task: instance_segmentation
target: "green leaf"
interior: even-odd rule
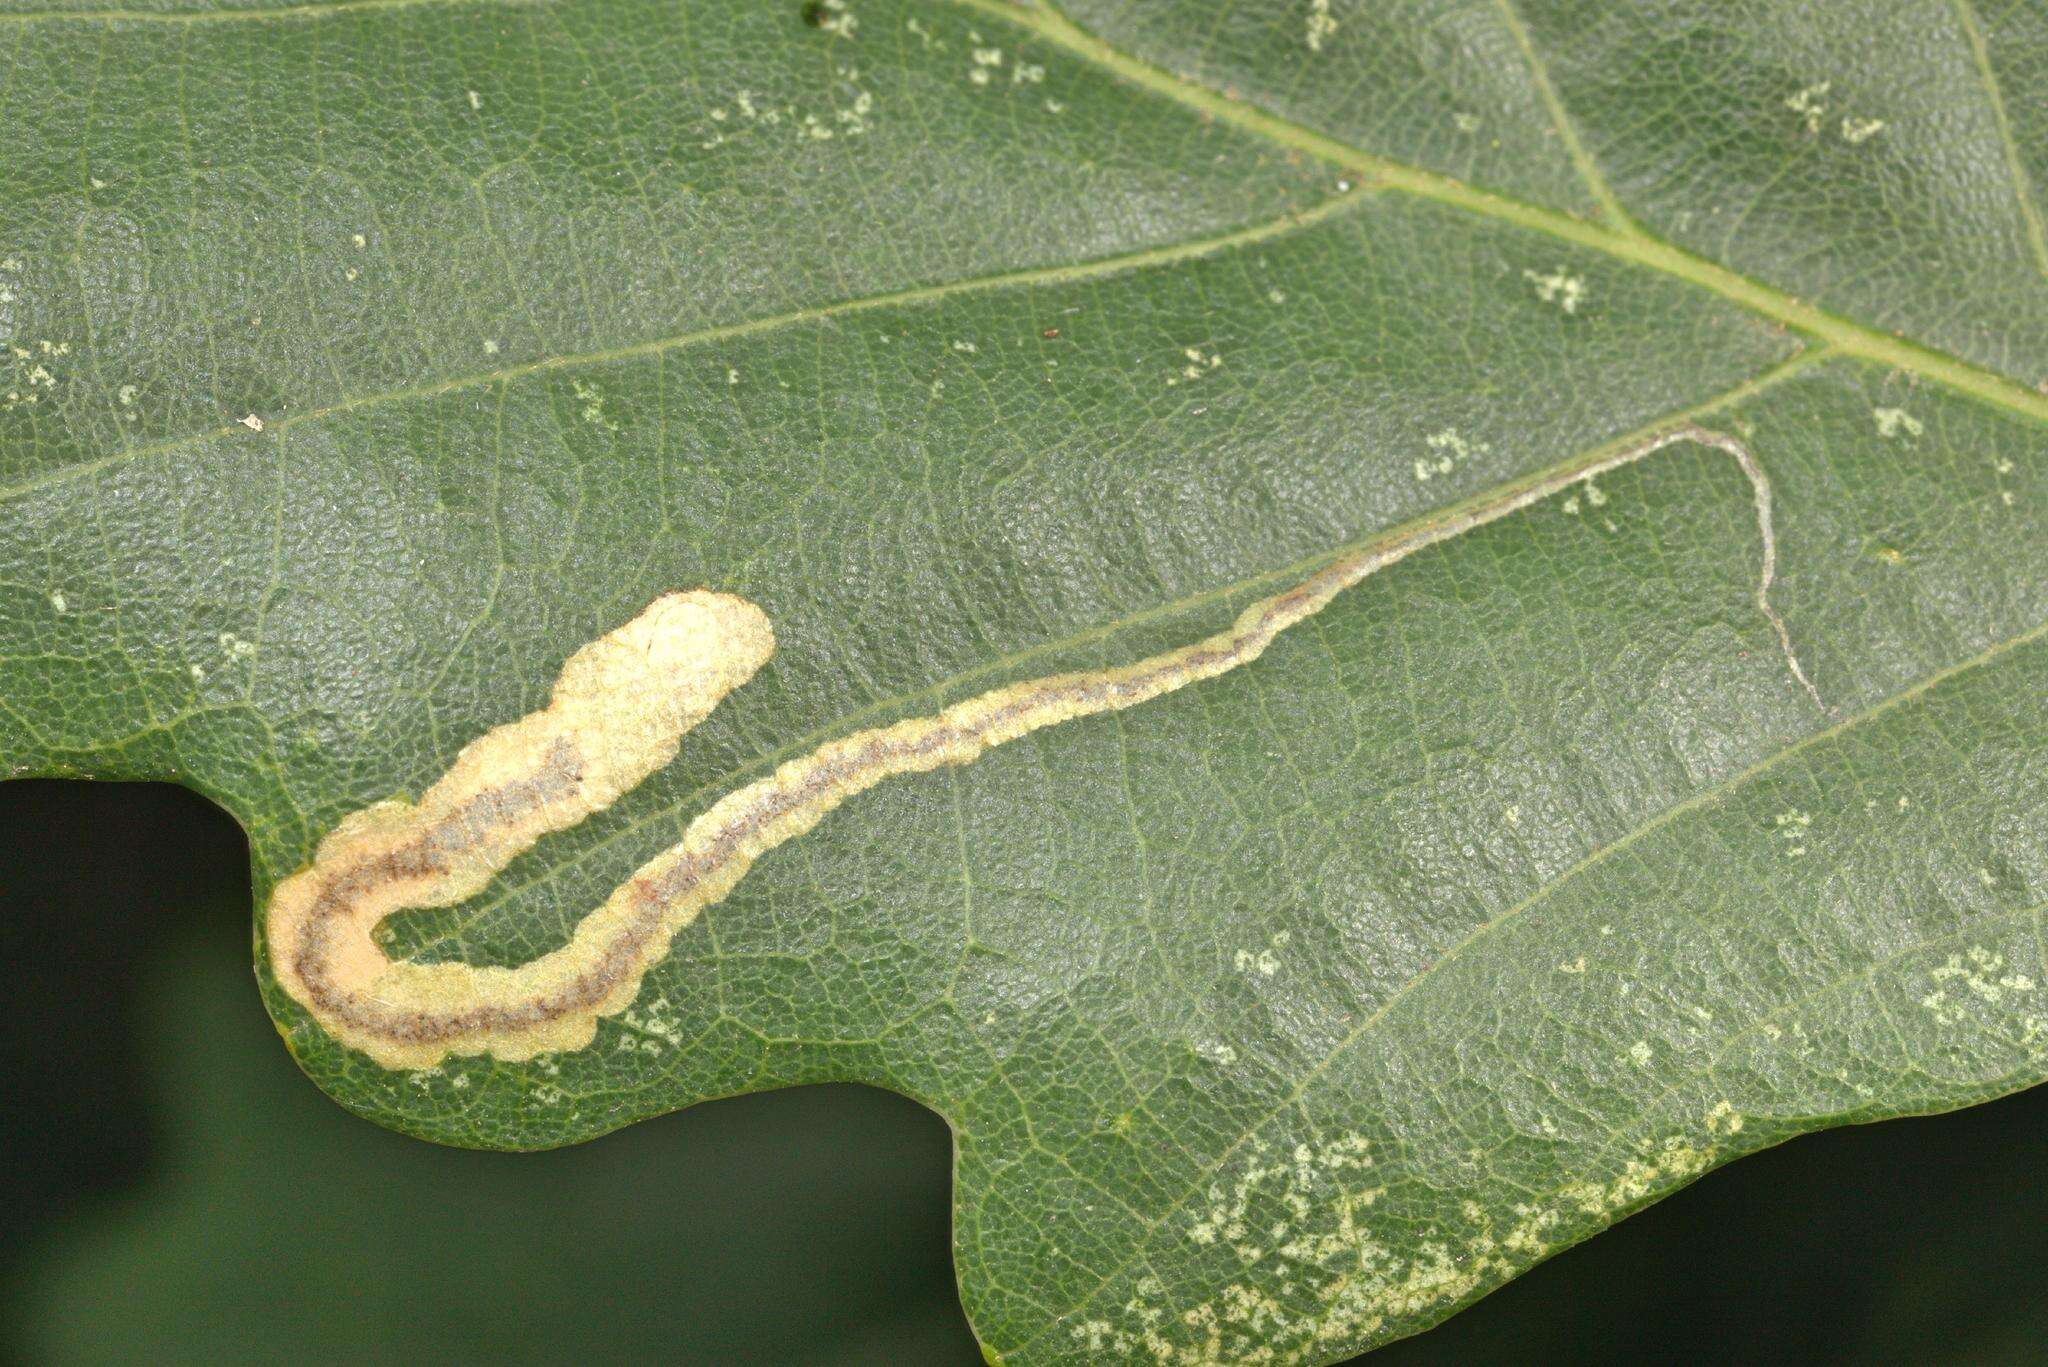
[[[1002,1360],[1334,1358],[1415,1330],[1716,1164],[1814,1127],[1967,1104],[2044,1078],[2048,619],[2048,259],[2040,200],[2048,24],[2020,6],[1455,4],[829,3],[818,7],[347,0],[330,6],[4,14],[13,119],[0,204],[0,761],[9,773],[179,779],[216,798],[247,828],[261,903],[353,811],[431,793],[466,744],[543,707],[566,660],[673,590],[714,589],[765,612],[777,651],[684,737],[672,764],[611,705],[660,709],[641,686],[597,688],[580,752],[656,764],[588,818],[519,849],[474,897],[390,916],[376,945],[398,960],[511,968],[572,947],[582,920],[730,793],[786,798],[819,748],[857,736],[843,805],[796,793],[815,828],[763,846],[573,1046],[463,1037],[435,1067],[340,1043],[258,942],[265,999],[304,1069],[352,1110],[439,1141],[519,1149],[571,1142],[708,1097],[827,1078],[877,1082],[932,1105],[957,1133],[956,1257],[975,1332]],[[973,758],[990,696],[1105,700],[1108,673],[1157,656],[1172,691],[1118,711],[1086,705]],[[869,732],[959,707],[946,768],[896,773]]]

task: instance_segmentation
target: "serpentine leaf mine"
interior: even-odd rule
[[[1417,551],[1498,519],[1585,480],[1684,442],[1730,455],[1751,483],[1762,547],[1754,602],[1772,627],[1793,679],[1819,704],[1769,596],[1777,565],[1769,482],[1749,451],[1734,438],[1686,425],[1336,557],[1296,585],[1249,605],[1226,631],[1114,669],[1052,675],[990,690],[933,714],[840,737],[729,794],[689,824],[680,842],[652,859],[579,923],[568,943],[519,967],[393,961],[372,937],[380,921],[403,909],[449,905],[476,895],[518,854],[604,808],[675,757],[682,737],[761,667],[775,650],[769,619],[754,603],[709,590],[664,594],[630,622],[575,652],[563,667],[548,706],[474,740],[418,802],[384,801],[349,816],[321,842],[313,862],[278,885],[266,913],[268,955],[277,980],[327,1031],[388,1069],[432,1068],[449,1054],[488,1054],[511,1061],[588,1046],[600,1019],[630,1005],[644,976],[702,909],[721,901],[765,852],[809,831],[838,804],[891,776],[971,763],[989,748],[1067,720],[1130,707],[1254,661],[1280,633],[1318,612],[1338,594]]]

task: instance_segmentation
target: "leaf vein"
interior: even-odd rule
[[[1825,341],[1844,352],[1929,379],[1978,400],[2048,424],[2048,397],[1997,373],[1938,350],[1833,313],[1644,232],[1626,233],[1473,186],[1452,177],[1380,156],[1124,52],[1042,3],[1026,10],[995,0],[952,0],[971,11],[1021,27],[1138,87],[1173,99],[1208,117],[1222,120],[1368,180],[1378,188],[1422,198],[1569,242],[1664,274],[1724,298],[1738,306]]]

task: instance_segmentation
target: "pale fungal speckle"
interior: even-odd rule
[[[1997,490],[2001,504],[2010,508],[2016,504],[2016,495],[2014,491],[2005,487],[2005,477],[2015,472],[2015,462],[2009,458],[1995,458],[1992,462],[1992,468],[1998,484]]]
[[[617,432],[620,426],[608,417],[605,410],[605,397],[601,389],[595,383],[578,380],[571,383],[573,396],[582,402],[581,417],[584,422],[609,432]]]
[[[833,104],[827,113],[803,109],[795,104],[774,105],[760,103],[752,90],[741,90],[733,97],[733,112],[718,106],[708,111],[708,120],[721,127],[710,130],[710,136],[698,142],[700,147],[708,150],[761,134],[761,130],[787,127],[792,135],[803,141],[824,142],[842,136],[861,136],[870,130],[869,118],[877,105],[873,93],[860,87],[860,69],[850,66],[838,66],[834,69],[850,99],[845,104]],[[732,124],[735,110],[740,122]]]
[[[499,355],[500,346],[496,339],[486,338],[481,341],[481,349],[485,355]]]
[[[61,615],[68,611],[68,601],[65,594],[59,590],[54,590],[48,593],[48,599],[54,612]]]
[[[1278,972],[1279,964],[1277,957],[1269,950],[1255,951],[1241,949],[1235,952],[1233,960],[1234,967],[1241,972],[1267,977],[1273,976]]]
[[[1912,437],[1918,437],[1924,433],[1924,425],[1904,409],[1895,407],[1872,409],[1872,416],[1880,436],[1888,439],[1897,437],[1902,433]]]
[[[1988,1006],[2002,1006],[2009,994],[2031,994],[2038,984],[2030,975],[2008,971],[2004,956],[1982,945],[1970,947],[1961,954],[1952,954],[1927,974],[1938,987],[1918,1003],[1941,1025],[1957,1024],[1966,1017],[1970,998]]]
[[[46,397],[53,396],[60,382],[61,363],[71,352],[71,343],[39,338],[32,347],[16,343],[5,343],[7,364],[13,383],[0,403],[0,411],[39,405]]]
[[[1306,45],[1311,52],[1321,52],[1328,39],[1341,27],[1331,12],[1331,0],[1310,0],[1305,33]]]
[[[1808,135],[1818,136],[1831,106],[1823,99],[1830,94],[1833,82],[1828,79],[1803,87],[1783,100],[1783,106],[1798,115]],[[1887,125],[1885,120],[1854,115],[1842,115],[1837,123],[1840,139],[1851,146],[1860,145],[1881,132]]]
[[[1336,1350],[1393,1322],[1451,1305],[1571,1241],[1585,1224],[1607,1220],[1662,1188],[1698,1175],[1716,1156],[1684,1134],[1644,1141],[1595,1179],[1572,1182],[1548,1196],[1495,1208],[1465,1199],[1442,1222],[1404,1223],[1401,1237],[1389,1239],[1373,1226],[1373,1211],[1387,1188],[1368,1184],[1374,1172],[1372,1145],[1363,1135],[1349,1134],[1285,1147],[1254,1134],[1228,1168],[1210,1181],[1181,1229],[1194,1257],[1229,1278],[1198,1303],[1168,1311],[1166,1286],[1155,1273],[1136,1279],[1123,1303],[1067,1326],[1075,1348],[1089,1360],[1148,1361],[1185,1367],[1326,1360]]]
[[[1577,1205],[1587,1215],[1602,1216],[1639,1202],[1663,1185],[1699,1175],[1710,1163],[1713,1154],[1695,1147],[1682,1135],[1673,1135],[1657,1145],[1645,1141],[1638,1145],[1639,1156],[1629,1159],[1618,1176],[1604,1184],[1581,1183],[1567,1189],[1559,1194]]]
[[[1118,667],[1025,680],[960,701],[934,714],[847,734],[724,796],[577,924],[566,945],[514,967],[391,960],[373,934],[386,917],[407,908],[450,905],[478,894],[501,869],[548,834],[572,828],[674,759],[684,735],[757,671],[775,649],[768,616],[745,598],[707,591],[665,594],[626,624],[581,648],[565,663],[547,707],[485,733],[415,802],[392,799],[350,814],[320,844],[311,863],[277,886],[265,915],[268,963],[279,984],[331,1034],[386,1068],[426,1069],[453,1055],[489,1054],[511,1062],[590,1045],[600,1019],[623,1014],[679,932],[727,894],[765,853],[811,830],[835,807],[891,777],[971,763],[991,748],[1069,720],[1128,708],[1252,663],[1279,635],[1385,567],[1556,494],[1569,484],[1688,442],[1734,457],[1752,486],[1763,555],[1753,601],[1776,631],[1788,670],[1817,700],[1769,598],[1776,556],[1768,483],[1753,456],[1734,438],[1687,425],[1607,454],[1585,469],[1551,476],[1498,499],[1337,556],[1300,583],[1247,606],[1226,629],[1198,641]],[[1280,972],[1284,933],[1233,958],[1238,970],[1268,978]],[[255,646],[223,632],[220,642],[232,660],[254,654]],[[588,417],[603,415],[596,388],[577,384]]]
[[[1568,273],[1565,267],[1559,266],[1546,275],[1530,269],[1522,271],[1523,278],[1533,284],[1540,299],[1546,302],[1554,302],[1565,314],[1575,314],[1587,293],[1584,279]]]
[[[858,26],[858,19],[847,0],[820,0],[816,28],[842,39],[854,40]]]
[[[1812,826],[1812,815],[1795,808],[1778,813],[1774,819],[1778,834],[1787,843],[1783,854],[1788,858],[1803,858],[1807,852],[1806,841],[1808,829]]]
[[[1807,130],[1811,134],[1818,134],[1827,107],[1821,100],[1831,89],[1832,81],[1822,81],[1803,88],[1783,101],[1784,107],[1801,116]]]
[[[1199,381],[1224,363],[1220,353],[1203,351],[1201,347],[1187,347],[1182,350],[1182,361],[1178,374],[1168,377],[1166,382],[1169,387],[1185,381]]]
[[[1639,1067],[1647,1067],[1653,1060],[1654,1052],[1651,1046],[1645,1041],[1638,1040],[1631,1045],[1628,1052],[1631,1060]]]
[[[483,102],[479,92],[473,89],[466,92],[468,104],[472,111],[479,111]]]
[[[1425,444],[1429,451],[1427,456],[1415,459],[1412,468],[1418,482],[1426,482],[1436,477],[1450,474],[1456,466],[1473,456],[1491,452],[1490,444],[1482,442],[1470,442],[1454,429],[1444,429],[1425,438]]]

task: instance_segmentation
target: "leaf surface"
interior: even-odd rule
[[[1198,641],[1332,564],[1386,560],[1241,665],[1134,707],[1051,724],[965,764],[888,778],[773,850],[687,926],[586,1049],[390,1069],[334,1040],[258,959],[268,1005],[305,1070],[352,1110],[431,1139],[513,1149],[573,1142],[708,1097],[819,1079],[875,1081],[934,1106],[957,1133],[956,1258],[975,1331],[1003,1360],[1333,1358],[1414,1330],[1712,1166],[1816,1126],[1965,1104],[2042,1080],[2048,1052],[2042,937],[2048,641],[2048,281],[2032,103],[2048,37],[2026,7],[1487,4],[1108,4],[578,5],[376,0],[278,9],[5,12],[6,80],[21,99],[0,202],[0,758],[8,772],[178,779],[214,796],[247,827],[261,902],[349,812],[430,789],[471,739],[544,706],[562,662],[672,589],[741,594],[774,623],[775,657],[683,739],[678,757],[589,819],[522,852],[477,897],[391,916],[379,943],[401,960],[515,966],[547,953],[714,802],[839,739],[1065,672],[1093,676]]]

